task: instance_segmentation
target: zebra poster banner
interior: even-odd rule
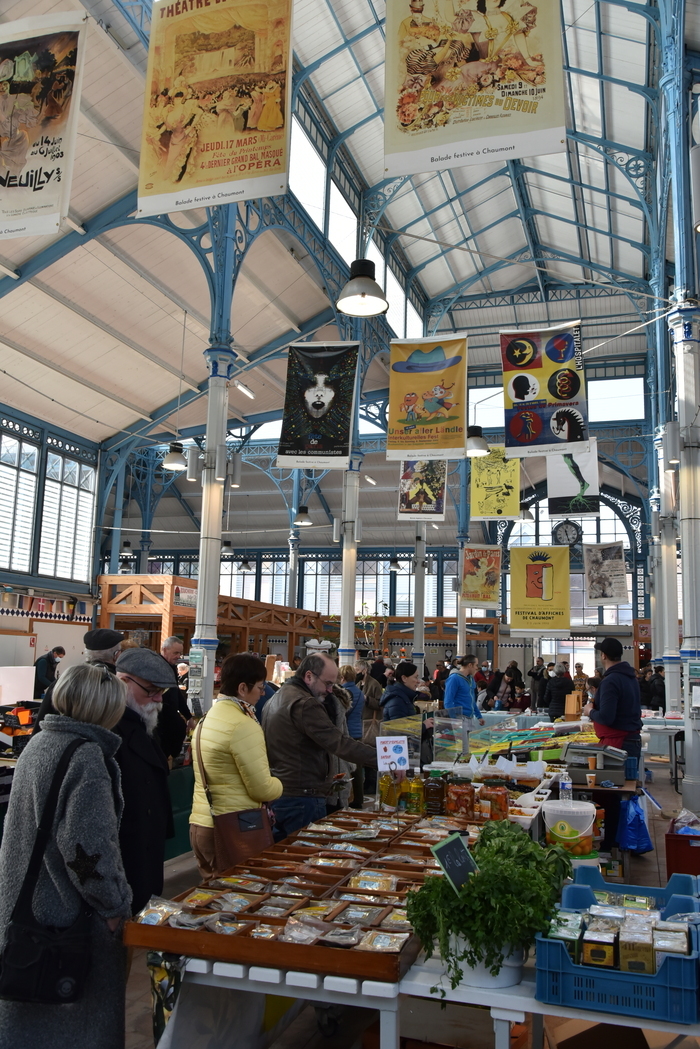
[[[597,439],[591,437],[588,451],[558,455],[548,455],[546,459],[548,504],[549,518],[592,517],[598,516],[600,509],[599,486],[599,473],[597,449]]]
[[[0,26],[0,239],[57,234],[68,213],[75,151],[88,16],[75,12],[33,17]]]
[[[556,546],[538,547],[510,547],[510,576],[511,598],[510,625],[512,630],[527,631],[528,636],[549,635],[549,631],[570,630],[570,567],[569,548]]]
[[[622,542],[601,544],[583,544],[583,552],[584,572],[587,602],[588,606],[603,605],[618,605],[630,603],[627,578],[627,569],[624,556],[624,548]]]
[[[386,447],[386,460],[429,459],[460,459],[466,457],[467,409],[467,338],[459,333],[442,339],[430,338],[392,341],[390,345],[388,424]]]
[[[560,9],[557,0],[478,0],[468,3],[449,0],[394,0],[386,5],[385,116],[385,178],[566,151],[565,89],[563,84]]]
[[[349,469],[354,414],[359,343],[355,342],[291,344],[289,348],[284,411],[276,467],[340,469]]]
[[[443,460],[411,460],[402,462],[399,484],[398,520],[442,522],[445,520],[445,499],[447,483],[447,462]]]
[[[464,547],[463,575],[460,599],[467,607],[500,608],[500,594],[502,547],[498,545],[483,545]]]
[[[138,215],[144,216],[236,202],[240,200],[284,194],[287,189],[291,92],[291,0],[215,0],[190,1],[154,0],[152,12],[138,190]]]
[[[487,456],[474,457],[471,461],[471,481],[470,496],[471,520],[487,520],[494,519],[513,520],[521,518],[520,497],[520,459],[506,459],[504,446],[490,446],[490,452]]]
[[[584,452],[588,450],[589,434],[584,372],[579,320],[565,325],[535,330],[502,330],[500,334],[505,410],[505,445],[507,458]]]

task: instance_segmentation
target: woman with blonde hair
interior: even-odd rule
[[[44,1045],[64,1049],[90,1045],[91,1049],[124,1049],[125,953],[119,937],[120,922],[131,914],[131,893],[125,877],[118,841],[122,799],[119,768],[114,757],[121,740],[113,731],[125,708],[126,689],[122,682],[100,664],[85,664],[67,669],[52,692],[56,714],[48,714],[17,762],[0,851],[0,994],[0,1049],[36,1049]],[[82,947],[82,969],[71,980],[48,972],[39,989],[43,997],[30,997],[31,967],[23,956],[24,976],[8,995],[7,984],[14,972],[13,947],[18,923],[69,930]],[[40,821],[49,827],[36,878],[32,877],[30,862]],[[62,779],[56,775],[59,764],[66,766]]]

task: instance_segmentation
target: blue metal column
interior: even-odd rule
[[[460,494],[458,508],[457,540],[458,544],[457,577],[460,583],[464,576],[464,548],[469,541],[470,521],[470,504],[469,495],[470,471],[471,463],[467,458],[459,463]],[[457,603],[457,627],[456,654],[463,657],[466,653],[466,621],[463,603],[460,590]]]

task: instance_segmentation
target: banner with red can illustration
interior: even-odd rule
[[[464,547],[463,572],[461,599],[466,606],[488,608],[500,608],[500,592],[502,549],[501,545],[483,545]]]
[[[562,546],[532,547],[525,546],[510,548],[510,629],[526,630],[534,636],[543,632],[568,630],[570,626],[570,569],[569,548]]]
[[[588,415],[579,320],[565,325],[535,330],[502,330],[500,334],[505,410],[505,442],[507,459],[550,454],[566,454],[587,451],[589,440]]]

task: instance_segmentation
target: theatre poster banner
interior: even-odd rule
[[[354,417],[359,344],[354,342],[292,344],[289,348],[284,410],[276,466],[290,468],[349,469],[353,421]]]
[[[588,417],[579,320],[566,325],[536,330],[501,330],[500,335],[504,392],[506,457],[520,457],[587,452],[589,443]]]
[[[492,0],[394,0],[387,4],[386,37],[385,176],[395,176],[560,152],[566,150],[565,103],[562,62],[560,9],[558,0]]]
[[[627,570],[622,542],[583,545],[583,556],[587,603],[592,606],[599,605],[624,605],[630,603],[627,578]]]
[[[522,518],[520,503],[520,459],[506,459],[504,446],[493,445],[486,456],[473,457],[471,461],[470,514],[471,520],[487,520],[494,519],[513,520]]]
[[[502,549],[499,545],[483,545],[464,547],[463,576],[460,598],[464,605],[473,607],[500,608],[500,592]]]
[[[462,334],[441,339],[430,338],[392,341],[390,351],[388,426],[386,449],[386,460],[427,459],[460,459],[466,457],[467,405],[467,338]]]
[[[0,25],[0,239],[56,234],[68,213],[79,110],[86,32],[86,15],[71,13],[32,17]]]
[[[441,522],[445,521],[445,499],[447,483],[447,462],[443,460],[411,460],[402,462],[399,484],[398,520]]]
[[[138,215],[152,215],[283,194],[287,190],[291,80],[291,0],[155,0],[153,6],[138,192]]]
[[[511,597],[510,622],[511,629],[526,630],[533,636],[550,631],[561,631],[570,629],[570,571],[569,548],[561,546],[535,547],[525,546],[510,548],[510,575]]]
[[[596,438],[590,438],[588,451],[582,451],[575,454],[551,455],[546,456],[548,511],[550,519],[588,516],[593,517],[598,516],[600,511],[599,484],[599,469]]]

